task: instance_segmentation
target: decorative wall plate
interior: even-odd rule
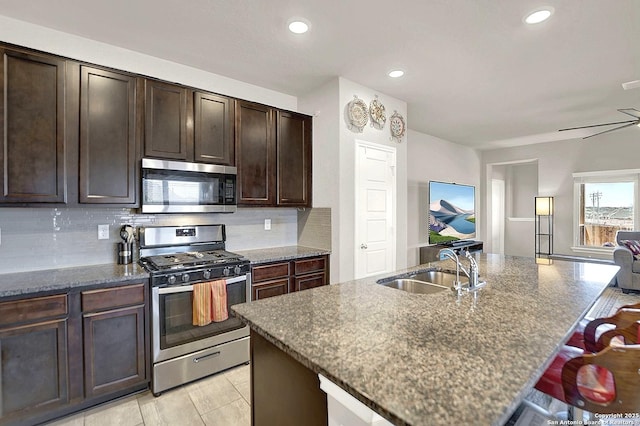
[[[398,113],[394,109],[394,114],[390,118],[390,127],[391,139],[399,143],[401,142],[406,130],[405,122],[403,116]]]
[[[368,115],[369,115],[367,106],[363,100],[359,99],[355,94],[353,99],[348,105],[348,117],[351,129],[357,131],[361,133],[368,121]]]
[[[383,128],[386,121],[386,113],[384,105],[378,100],[378,96],[375,94],[375,99],[370,102],[369,108],[369,112],[371,120],[371,126],[380,130]]]

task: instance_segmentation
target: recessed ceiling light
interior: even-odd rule
[[[404,75],[404,71],[400,70],[393,70],[388,73],[389,77],[396,78],[402,77]]]
[[[633,89],[638,88],[640,87],[640,80],[633,80],[635,81],[631,81],[623,83],[622,82],[622,86],[624,90],[629,90]]]
[[[538,9],[530,13],[524,18],[524,22],[528,24],[535,24],[540,23],[548,19],[553,13],[554,9],[551,7],[547,7],[540,9]]]
[[[290,31],[296,34],[301,34],[306,33],[309,29],[309,24],[299,19],[296,19],[289,22],[288,27]]]

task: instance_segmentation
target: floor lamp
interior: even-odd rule
[[[554,197],[535,197],[535,213],[536,217],[535,226],[535,258],[548,258],[553,252],[553,225],[554,203]]]

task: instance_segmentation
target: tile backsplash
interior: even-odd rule
[[[304,246],[329,250],[331,249],[331,208],[313,208],[311,209],[302,209],[298,211],[298,244]]]
[[[119,208],[68,208],[64,207],[42,208],[11,208],[0,208],[0,273],[5,273],[69,267],[94,264],[115,263],[117,259],[117,243],[121,241],[119,234],[120,227],[126,223],[135,226],[226,224],[227,246],[229,251],[292,245],[298,244],[298,211],[294,208],[239,208],[237,212],[232,214],[158,215],[138,214],[136,210]],[[109,238],[98,240],[98,225],[109,225]],[[271,219],[271,230],[264,230],[265,219]]]

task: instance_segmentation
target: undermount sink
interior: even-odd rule
[[[411,279],[396,279],[391,281],[379,283],[388,287],[394,288],[405,291],[410,293],[421,294],[431,294],[440,292],[449,288],[445,286],[428,282]]]
[[[456,274],[451,272],[443,271],[431,270],[429,271],[424,271],[413,274],[394,277],[385,278],[377,281],[378,284],[416,294],[431,294],[440,292],[452,288],[456,279]]]
[[[456,278],[455,272],[438,271],[434,270],[432,271],[428,271],[422,272],[409,276],[408,278],[415,280],[451,287],[454,285]],[[462,275],[459,280],[464,281],[463,278],[467,278],[463,274],[459,274]]]

